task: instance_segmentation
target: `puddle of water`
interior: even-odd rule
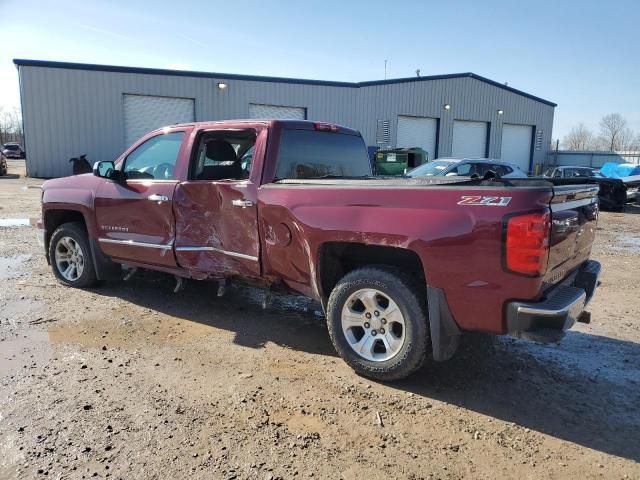
[[[0,218],[0,227],[15,227],[30,226],[35,225],[37,221],[36,219],[22,218]]]
[[[0,280],[4,280],[14,278],[18,276],[23,272],[24,268],[24,263],[32,257],[29,255],[14,255],[16,256],[0,257]]]

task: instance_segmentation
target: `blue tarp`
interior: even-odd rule
[[[613,162],[608,162],[603,165],[600,169],[600,171],[604,176],[612,178],[619,178],[637,175],[640,175],[640,165],[626,163],[622,164],[618,164]]]

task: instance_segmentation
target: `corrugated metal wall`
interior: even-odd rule
[[[358,88],[333,86],[131,73],[19,65],[28,174],[35,177],[50,177],[70,175],[69,158],[85,153],[91,161],[114,159],[126,148],[123,115],[123,94],[154,95],[195,99],[195,121],[248,118],[250,103],[290,106],[307,108],[307,119],[338,123],[361,131],[368,145],[375,145],[377,119],[391,120],[391,143],[395,144],[398,114],[439,118],[439,157],[451,155],[453,120],[474,120],[490,122],[489,155],[499,159],[503,123],[531,125],[542,131],[541,149],[534,151],[533,163],[543,163],[550,140],[554,107],[469,77],[366,86]],[[216,88],[218,81],[223,81],[229,86],[222,91]],[[451,105],[450,111],[443,108],[445,103]],[[504,110],[504,115],[497,115],[498,109]]]

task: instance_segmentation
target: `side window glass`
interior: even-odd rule
[[[470,175],[472,164],[466,163],[458,166],[453,170],[457,175],[464,176]]]
[[[490,170],[496,173],[497,175],[502,176],[508,173],[506,168],[504,166],[495,164],[493,165],[487,166],[491,168],[488,168],[483,172],[486,173],[486,171]]]
[[[555,170],[554,175],[552,175],[556,178],[560,178],[562,175],[562,174],[561,170]]]
[[[483,164],[478,164],[477,167],[478,167],[477,172],[479,176],[484,177],[489,170],[493,171],[499,174],[500,174],[499,170],[497,169],[495,165],[485,164],[487,163],[481,163]]]
[[[224,180],[241,180],[249,178],[251,169],[256,139],[256,132],[252,129],[246,130],[236,130],[230,131],[220,130],[205,132],[199,137],[197,154],[193,160],[190,179],[195,180],[217,181]]]
[[[175,179],[174,172],[175,166],[184,135],[184,132],[174,132],[153,137],[142,144],[129,154],[125,161],[124,169],[127,179],[164,180],[170,180]]]
[[[245,152],[244,152],[240,158],[241,165],[243,174],[243,178],[245,179],[249,178],[253,161],[253,157],[255,149],[255,145],[253,145]]]

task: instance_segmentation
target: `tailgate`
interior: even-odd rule
[[[565,185],[563,186],[554,186],[550,208],[552,213],[552,219],[549,256],[547,272],[544,277],[544,283],[554,284],[560,281],[575,268],[588,259],[595,236],[598,213],[598,193],[599,187],[595,185]]]

